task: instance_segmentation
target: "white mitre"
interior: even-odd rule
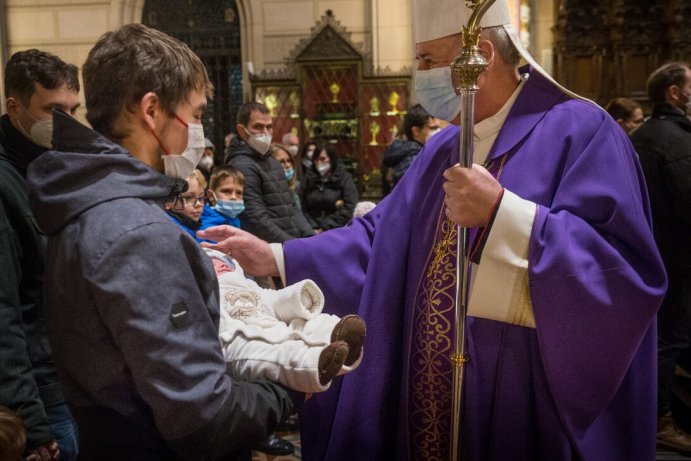
[[[461,33],[462,26],[466,26],[473,10],[467,7],[465,0],[413,0],[412,5],[414,37],[416,44]],[[502,26],[505,30],[521,56],[533,69],[549,80],[563,92],[574,98],[585,99],[558,84],[533,58],[522,43],[517,33],[512,25],[507,0],[496,0],[481,18],[479,25],[483,28]]]

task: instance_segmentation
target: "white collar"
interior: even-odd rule
[[[475,124],[474,129],[474,137],[476,142],[495,136],[499,132],[505,121],[510,111],[527,79],[530,74],[524,74],[521,78],[519,84],[510,97],[496,114]]]

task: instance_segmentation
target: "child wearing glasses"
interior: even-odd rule
[[[205,194],[206,182],[202,173],[196,168],[186,179],[189,188],[183,193],[178,196],[171,197],[164,205],[167,213],[173,222],[179,225],[198,242],[204,241],[196,237],[196,232],[201,226],[201,217],[207,198]]]

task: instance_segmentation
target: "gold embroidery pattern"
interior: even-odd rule
[[[413,354],[411,360],[411,391],[410,422],[412,459],[437,460],[447,460],[449,455],[449,438],[451,422],[452,372],[449,358],[453,347],[453,327],[456,281],[456,244],[457,226],[447,219],[442,210],[441,217],[442,223],[425,275],[416,297],[415,321],[413,328]]]
[[[449,460],[450,452],[451,414],[453,369],[450,360],[453,345],[456,287],[456,266],[457,226],[446,218],[442,202],[438,222],[435,243],[427,259],[428,264],[416,293],[414,319],[412,330],[409,393],[409,440],[412,459],[431,461]],[[490,172],[497,167],[497,180],[501,176],[504,166],[510,155],[503,155],[497,166],[492,160],[484,165]]]

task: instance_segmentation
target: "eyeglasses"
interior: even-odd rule
[[[197,206],[200,202],[202,206],[207,202],[207,198],[204,194],[197,196],[179,196],[176,198],[176,202],[181,204],[184,206],[189,206],[193,207]]]

